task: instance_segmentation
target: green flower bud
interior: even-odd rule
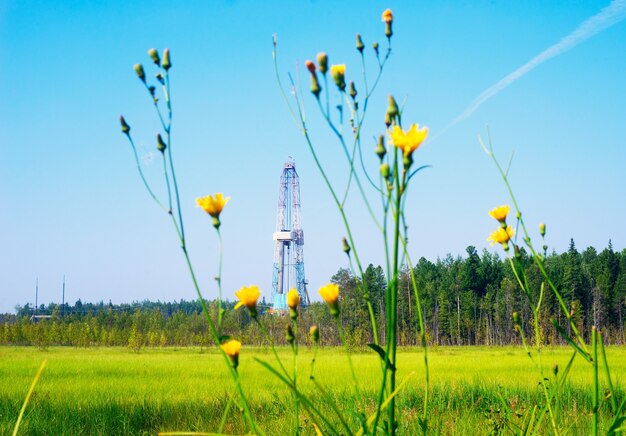
[[[157,149],[162,153],[164,153],[167,147],[160,134],[157,134]]]
[[[287,342],[291,344],[294,342],[295,338],[293,330],[291,325],[289,324],[286,329],[286,338]]]
[[[555,377],[557,376],[559,369],[558,364],[555,363],[553,366],[552,371]]]
[[[133,67],[138,77],[141,81],[145,83],[145,73],[142,65],[140,64],[135,64],[134,67]]]
[[[120,116],[120,120],[121,128],[122,132],[128,135],[129,135],[130,129],[130,127],[126,122],[123,116]]]
[[[160,62],[160,58],[158,52],[155,48],[151,48],[148,52],[149,55],[155,65],[159,66]]]
[[[543,237],[545,236],[546,230],[546,225],[544,223],[540,223],[542,224],[539,224],[540,235]]]
[[[328,58],[326,54],[327,53],[321,52],[317,55],[318,67],[319,65],[319,70],[322,74],[326,74],[328,70]]]
[[[171,63],[170,56],[170,52],[169,48],[165,48],[163,54],[162,67],[167,71],[171,68],[172,64]]]
[[[375,52],[377,57],[379,56],[379,46],[378,42],[374,42],[372,45],[373,48]]]
[[[387,128],[389,128],[392,123],[392,118],[390,114],[386,112],[384,122]]]
[[[350,254],[351,248],[346,238],[344,236],[342,239],[343,249],[343,251],[348,255]]]
[[[350,84],[350,89],[349,94],[353,100],[356,98],[357,94],[357,92],[353,81],[351,81]]]
[[[356,36],[356,48],[359,52],[363,53],[364,47],[363,41],[362,40],[360,34],[357,33]]]
[[[519,326],[521,322],[520,314],[517,312],[513,312],[512,314],[512,318],[515,325]]]
[[[388,99],[388,103],[387,114],[389,114],[390,118],[392,119],[396,117],[399,113],[399,109],[397,103],[395,99],[392,95],[389,95]]]
[[[382,158],[383,160],[387,152],[385,145],[384,136],[383,134],[379,135],[377,146],[375,152],[382,162]]]
[[[314,72],[311,76],[311,91],[318,99],[322,88],[321,87],[318,80],[317,76]]]
[[[390,168],[389,164],[385,163],[384,163],[380,165],[380,170],[382,177],[386,180],[388,180],[390,176]]]

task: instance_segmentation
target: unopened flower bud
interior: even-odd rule
[[[130,129],[130,127],[126,122],[123,116],[120,116],[120,120],[121,128],[122,132],[128,135],[129,135]]]
[[[151,48],[148,52],[148,53],[155,65],[159,66],[160,62],[160,58],[158,52],[155,48]]]
[[[512,314],[512,318],[515,325],[520,325],[521,322],[520,315],[518,312],[513,312]]]
[[[319,330],[317,326],[318,325],[312,325],[310,328],[309,333],[311,338],[315,343],[319,342]]]
[[[318,80],[317,76],[314,72],[311,76],[311,91],[318,99],[322,88],[321,87]]]
[[[157,134],[157,149],[162,153],[164,153],[167,147],[160,134]]]
[[[540,235],[543,237],[545,236],[546,230],[546,225],[544,223],[540,223],[542,224],[539,224]]]
[[[519,260],[520,259],[522,258],[521,250],[517,244],[514,244],[514,252],[515,258]]]
[[[380,134],[378,139],[377,146],[375,152],[377,154],[381,161],[385,156],[387,151],[385,145],[384,135]]]
[[[326,54],[327,53],[321,52],[317,55],[318,66],[319,64],[319,70],[322,74],[326,74],[328,70],[328,58]]]
[[[387,128],[389,128],[392,123],[392,118],[389,113],[386,113],[385,116],[384,122]]]
[[[359,52],[363,53],[364,47],[363,41],[362,40],[360,34],[357,33],[356,36],[356,48]]]
[[[142,65],[140,64],[135,64],[134,67],[133,67],[138,77],[141,81],[145,83],[145,73]]]
[[[162,66],[166,71],[170,69],[172,65],[171,63],[170,56],[170,52],[169,48],[165,48],[163,54]]]
[[[555,377],[557,376],[559,369],[558,364],[555,363],[553,366],[552,371]]]
[[[380,167],[380,171],[382,176],[385,180],[389,179],[390,175],[390,168],[389,164],[385,163],[382,163]]]
[[[285,337],[288,343],[292,344],[294,342],[295,338],[293,330],[291,325],[289,324],[286,329],[286,337]]]
[[[357,95],[357,92],[353,81],[350,82],[350,87],[349,94],[353,100],[354,100]]]
[[[160,72],[156,74],[155,77],[159,83],[161,83],[163,85],[165,84],[163,75]]]
[[[392,95],[389,95],[388,100],[388,104],[387,113],[391,118],[392,119],[396,117],[399,113],[399,109],[397,103],[395,99]]]
[[[348,255],[350,254],[351,248],[346,238],[344,236],[342,239],[343,251]]]
[[[377,57],[378,57],[379,53],[379,46],[378,42],[374,42],[372,45],[373,48],[375,52]]]
[[[316,70],[316,66],[315,65],[311,60],[307,60],[306,62],[305,60],[305,65],[308,70],[311,74],[315,74]]]

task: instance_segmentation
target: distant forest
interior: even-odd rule
[[[512,312],[520,313],[523,328],[531,334],[532,314],[525,296],[519,289],[507,260],[486,250],[479,254],[474,246],[468,246],[464,257],[451,255],[433,262],[421,257],[414,270],[421,297],[429,345],[503,345],[520,343],[519,334],[514,330]],[[79,300],[74,304],[39,306],[37,315],[51,315],[47,319],[33,320],[34,308],[28,305],[17,307],[17,314],[0,315],[0,344],[33,345],[44,348],[50,345],[91,346],[127,346],[139,352],[142,347],[185,346],[208,346],[212,343],[199,301],[185,301],[166,303],[145,301],[131,304],[83,303]],[[593,325],[602,330],[607,341],[616,344],[625,344],[626,288],[626,249],[616,253],[610,244],[600,253],[592,246],[579,253],[572,239],[568,251],[562,254],[552,253],[547,256],[545,262],[548,273],[562,293],[580,331],[588,335]],[[349,270],[341,269],[330,279],[341,286],[341,321],[346,331],[348,344],[351,348],[360,348],[373,341],[370,324],[359,281]],[[400,278],[399,307],[399,345],[414,345],[418,342],[417,313],[408,270],[404,269]],[[234,303],[225,301],[226,312],[223,325],[223,333],[242,340],[245,345],[262,345],[267,342],[245,310],[232,311]],[[299,332],[307,332],[312,324],[319,325],[322,345],[337,345],[339,341],[336,327],[324,303],[315,302],[300,312]],[[552,293],[546,288],[540,321],[542,341],[547,344],[561,344],[562,340],[550,320],[555,318],[567,331],[565,319]],[[378,322],[379,334],[384,337],[384,299],[386,280],[382,267],[370,265],[364,273]],[[276,343],[285,343],[285,333],[288,317],[267,313],[267,307],[261,302],[261,318]],[[525,265],[531,289],[538,295],[542,281],[541,275],[529,256],[522,250],[522,261]],[[209,301],[211,316],[217,316],[217,301]],[[303,333],[300,339],[301,343],[309,343],[309,338]]]

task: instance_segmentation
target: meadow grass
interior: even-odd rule
[[[232,381],[217,350],[182,348],[147,349],[134,353],[125,348],[78,348],[52,347],[46,352],[32,347],[0,347],[0,434],[10,434],[31,381],[41,361],[48,358],[48,364],[25,413],[20,434],[153,434],[159,431],[216,431],[223,411],[234,390]],[[520,416],[540,401],[539,374],[520,347],[440,347],[430,350],[432,408],[429,414],[431,432],[445,434],[488,434],[505,422],[499,394]],[[381,368],[378,356],[371,352],[354,353],[353,360],[359,381],[359,393],[346,381],[351,378],[346,356],[340,348],[321,349],[316,362],[315,378],[329,393],[335,404],[322,399],[308,380],[312,350],[302,348],[299,358],[300,376],[299,385],[325,406],[332,417],[334,406],[345,411],[354,428],[358,428],[357,404],[373,413]],[[245,347],[240,359],[241,380],[256,419],[269,434],[288,434],[293,432],[293,400],[286,388],[255,361],[254,356],[274,364],[270,350]],[[586,434],[590,428],[592,403],[591,375],[582,359],[576,358],[566,386],[559,397],[559,420],[575,434]],[[421,410],[424,379],[420,351],[412,348],[398,350],[398,381],[415,371],[400,395],[397,403],[401,434],[415,434]],[[622,387],[626,373],[626,347],[608,347],[607,353],[616,385]],[[549,375],[555,362],[563,369],[572,353],[569,348],[546,348],[542,359]],[[230,433],[246,433],[241,413],[235,409],[230,416],[225,430]],[[303,434],[315,434],[305,414],[300,415]],[[608,408],[604,401],[601,407],[601,429],[607,428]],[[285,362],[291,362],[290,349],[277,350]]]

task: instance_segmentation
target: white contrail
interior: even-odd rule
[[[446,131],[454,125],[470,116],[475,111],[485,102],[518,79],[530,71],[546,61],[571,49],[580,43],[617,23],[626,18],[626,0],[613,0],[609,5],[603,8],[600,12],[584,21],[571,33],[563,38],[557,43],[548,48],[533,58],[528,62],[499,81],[484,91],[453,121],[443,130]]]

